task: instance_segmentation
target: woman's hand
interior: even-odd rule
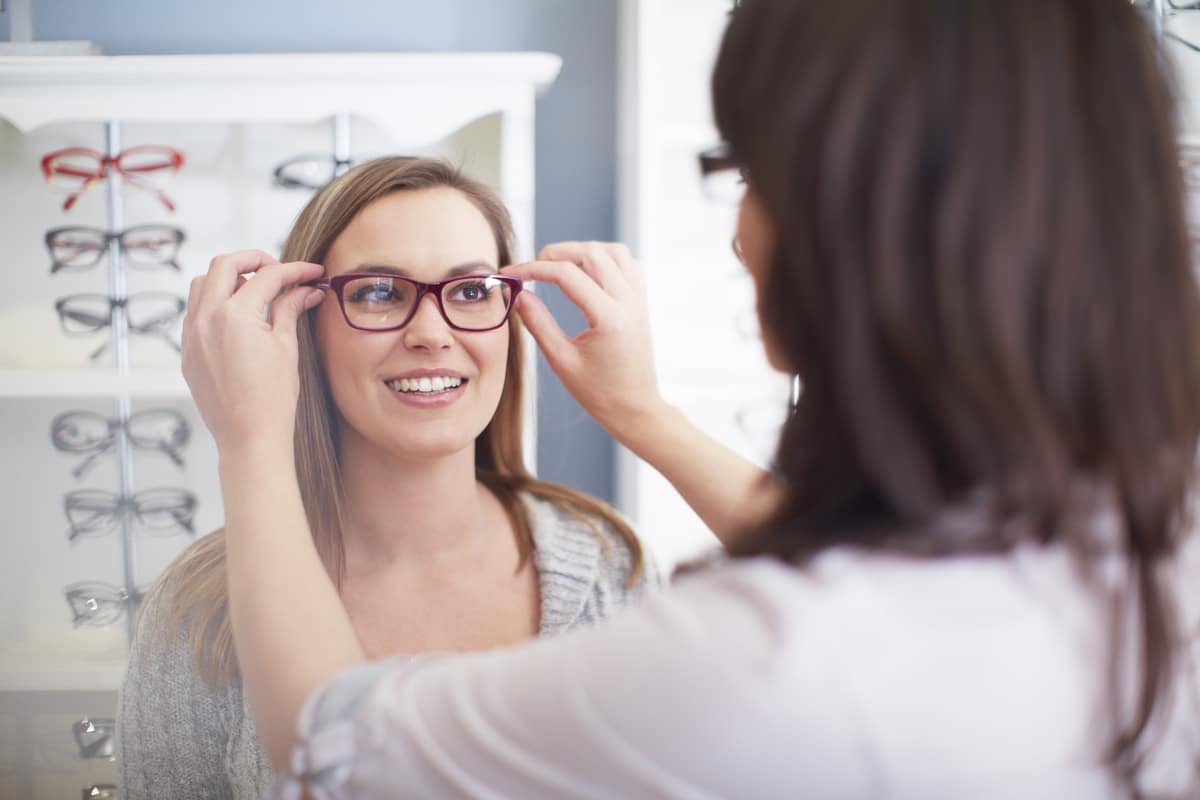
[[[577,402],[618,440],[630,447],[629,437],[636,437],[644,421],[652,418],[663,406],[655,371],[642,271],[627,247],[621,244],[590,242],[570,242],[547,245],[538,255],[537,260],[505,268],[502,272],[538,282],[555,283],[584,314],[588,327],[572,339],[565,334],[543,302],[531,293],[519,294],[517,310],[556,374]]]
[[[761,469],[698,429],[677,409],[665,402],[659,391],[652,355],[647,308],[641,268],[624,245],[597,243],[563,243],[546,246],[535,261],[506,268],[502,271],[519,277],[556,284],[583,313],[589,327],[574,338],[567,337],[543,303],[531,293],[519,294],[517,310],[555,372],[578,403],[620,442],[662,474],[725,545],[730,546],[772,512],[781,493],[777,484]]]
[[[192,280],[182,338],[182,372],[202,417],[223,454],[267,441],[291,452],[299,385],[296,322],[300,314],[320,303],[324,292],[298,284],[318,278],[324,270],[320,265],[298,262],[283,264],[263,251],[241,251],[214,258],[206,275]]]

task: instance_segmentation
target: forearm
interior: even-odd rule
[[[729,548],[739,535],[765,519],[778,501],[781,491],[779,484],[765,471],[700,430],[677,408],[663,401],[624,416],[624,424],[609,426],[609,430],[619,442],[663,475],[724,545]]]
[[[290,448],[277,448],[269,453],[242,453],[221,459],[220,472],[225,507],[230,613],[239,664],[259,733],[272,764],[277,770],[285,765],[296,737],[296,719],[308,695],[336,673],[363,660],[363,654],[341,601],[314,547],[303,508]]]

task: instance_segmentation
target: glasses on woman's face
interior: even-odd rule
[[[73,543],[81,536],[102,536],[114,530],[123,515],[133,515],[150,534],[169,535],[182,531],[194,536],[193,519],[197,503],[195,495],[183,489],[169,488],[153,488],[138,492],[129,497],[102,490],[88,489],[71,491],[64,498],[64,510],[70,525],[68,540]]]
[[[142,597],[142,592],[129,593],[124,588],[97,581],[88,581],[71,584],[64,588],[65,596],[73,614],[73,623],[75,627],[106,627],[115,623],[128,611],[130,605],[136,605]]]
[[[179,151],[165,146],[147,145],[130,148],[112,157],[91,149],[74,147],[51,152],[43,157],[41,166],[44,177],[49,185],[68,194],[63,206],[64,211],[70,210],[82,193],[107,176],[107,168],[111,166],[135,187],[154,192],[168,210],[175,211],[175,206],[162,190],[167,181],[176,174],[184,162],[184,155]]]
[[[172,409],[147,409],[131,414],[124,423],[90,411],[67,411],[56,416],[51,423],[51,438],[54,447],[60,451],[77,454],[86,454],[87,458],[72,472],[75,477],[81,477],[97,459],[115,446],[118,433],[123,427],[133,447],[156,450],[164,453],[178,466],[185,464],[179,450],[190,440],[190,426],[180,413]]]
[[[114,242],[125,256],[125,263],[131,267],[143,269],[167,267],[180,271],[176,258],[185,234],[181,229],[165,225],[148,224],[128,228],[118,233],[112,233],[96,228],[81,226],[60,227],[45,232],[45,243],[52,259],[51,274],[61,270],[84,270],[95,266]]]
[[[351,159],[345,159],[330,155],[299,155],[278,164],[273,171],[273,184],[279,188],[318,190],[322,188],[336,177],[342,174],[356,162]]]
[[[159,292],[142,292],[120,299],[98,294],[75,294],[58,299],[54,305],[64,332],[72,336],[84,336],[97,333],[112,324],[113,311],[118,307],[125,307],[127,327],[133,333],[161,338],[177,352],[181,350],[180,345],[171,337],[170,332],[186,311],[186,300],[175,295]],[[100,356],[109,345],[105,342],[88,356],[93,360]]]
[[[703,191],[707,197],[722,204],[737,205],[745,194],[747,184],[745,167],[736,159],[728,144],[722,144],[700,153],[698,157]]]
[[[462,331],[477,332],[493,330],[504,324],[523,285],[522,280],[513,276],[495,274],[462,276],[438,282],[422,282],[388,273],[345,273],[310,284],[314,287],[333,291],[337,297],[345,320],[350,327],[360,330],[377,332],[395,330],[408,325],[427,292],[434,297],[442,317],[451,328]]]

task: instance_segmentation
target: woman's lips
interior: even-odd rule
[[[396,398],[407,405],[419,408],[429,408],[440,407],[452,404],[462,397],[468,384],[467,379],[462,378],[457,386],[449,388],[436,389],[436,384],[431,378],[422,378],[421,381],[427,381],[431,390],[421,391],[426,387],[422,384],[419,390],[411,390],[415,380],[407,380],[409,391],[403,391],[399,388],[402,384],[400,380],[392,380],[385,383]]]

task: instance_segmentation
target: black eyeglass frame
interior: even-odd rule
[[[386,332],[403,328],[412,320],[426,294],[433,294],[440,314],[449,327],[455,330],[473,333],[496,330],[506,324],[524,283],[521,278],[496,273],[456,276],[439,282],[424,282],[387,272],[356,272],[341,274],[309,283],[314,288],[333,291],[337,299],[344,319],[351,328],[368,332]],[[343,297],[343,289],[350,281],[364,278],[385,278],[404,282],[414,287],[416,294],[408,313],[400,323],[384,328],[371,328],[363,327],[352,322]],[[452,284],[479,279],[499,280],[509,286],[510,292],[508,303],[503,316],[497,324],[484,328],[465,328],[453,322],[446,311],[442,294],[445,287]]]
[[[361,161],[356,158],[341,158],[335,155],[299,155],[291,157],[277,165],[272,171],[273,183],[277,188],[292,189],[321,190],[328,182],[319,184],[289,175],[288,171],[296,165],[304,163],[320,164],[327,163],[332,165],[330,181],[338,177]]]
[[[698,153],[698,162],[701,176],[705,177],[717,172],[727,170],[737,170],[744,175],[744,167],[734,154],[731,147],[726,143],[722,143]]]

